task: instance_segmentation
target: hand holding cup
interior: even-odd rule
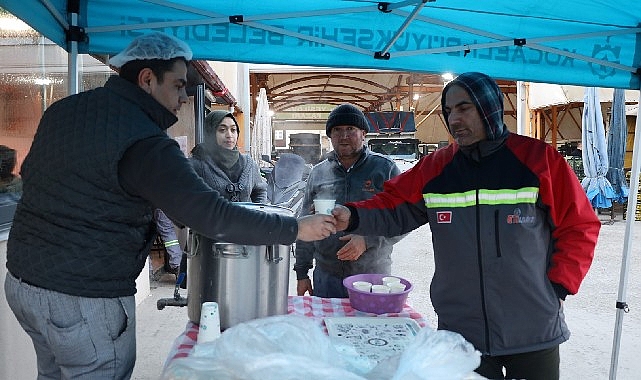
[[[313,201],[314,203],[315,214],[320,214],[331,215],[332,209],[334,209],[335,204],[335,200],[333,199],[316,199]]]
[[[335,205],[335,206],[331,213],[335,218],[336,223],[335,226],[337,231],[344,231],[349,225],[351,214],[350,209],[345,206],[341,205]]]
[[[297,219],[298,225],[298,230],[297,239],[304,241],[312,241],[321,240],[328,237],[332,234],[336,233],[336,226],[335,228],[336,220],[332,215],[317,214],[313,215],[308,215]]]

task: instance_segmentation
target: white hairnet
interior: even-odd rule
[[[192,57],[192,52],[189,46],[184,42],[172,36],[159,32],[154,32],[135,38],[125,49],[116,55],[110,58],[109,64],[117,68],[121,68],[125,63],[135,60],[148,60],[152,59],[169,60],[178,57],[183,57],[189,61]]]

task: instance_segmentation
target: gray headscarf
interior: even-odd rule
[[[230,117],[236,125],[238,134],[240,133],[240,129],[236,120],[231,113],[223,110],[216,110],[211,112],[205,117],[204,124],[205,134],[214,139],[213,144],[207,144],[206,153],[210,155],[214,161],[223,171],[227,171],[237,163],[239,158],[239,153],[237,146],[230,150],[219,145],[216,140],[216,131],[219,125],[225,117]]]

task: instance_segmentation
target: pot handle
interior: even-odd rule
[[[247,258],[249,255],[247,251],[246,246],[229,243],[214,243],[212,249],[215,257],[232,258]]]
[[[201,238],[200,235],[193,233],[190,229],[189,232],[188,239],[192,242],[188,246],[184,251],[188,258],[194,257],[194,256],[198,255],[200,251],[199,252],[201,242]]]
[[[274,249],[274,245],[268,245],[266,248],[266,260],[269,262],[279,263],[284,258],[278,255],[279,251],[278,249]]]

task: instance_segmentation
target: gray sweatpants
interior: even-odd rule
[[[4,286],[8,304],[22,327],[32,339],[37,356],[38,380],[53,379],[130,379],[136,358],[135,333],[135,301],[134,296],[115,298],[91,298],[68,295],[30,285],[7,273]]]

